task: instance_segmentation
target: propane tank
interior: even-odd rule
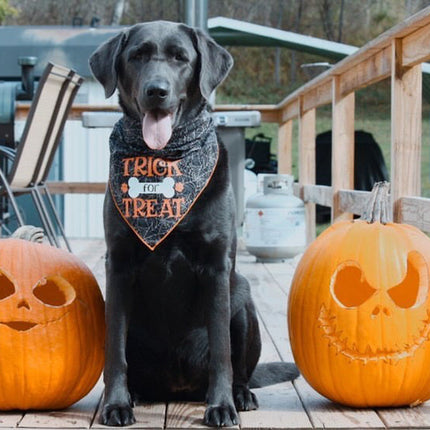
[[[265,174],[258,175],[259,179],[263,178],[263,190],[249,198],[246,203],[245,215],[244,238],[246,247],[249,252],[257,257],[257,261],[271,262],[293,257],[304,251],[306,244],[305,211],[303,201],[293,195],[294,176],[290,175],[281,175]]]
[[[257,176],[253,171],[246,169],[244,169],[244,198],[243,202],[244,206],[245,207],[247,199],[252,196],[258,192],[258,180]]]

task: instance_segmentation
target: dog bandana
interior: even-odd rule
[[[167,146],[161,150],[152,150],[143,141],[140,123],[125,116],[116,123],[110,137],[110,163],[109,188],[117,209],[132,230],[149,249],[154,250],[173,230],[184,218],[208,184],[216,167],[219,150],[213,121],[205,110],[191,123],[175,128]]]

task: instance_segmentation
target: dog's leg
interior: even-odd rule
[[[202,286],[206,289],[205,293],[206,299],[206,313],[210,356],[209,363],[209,382],[207,394],[207,408],[205,412],[204,421],[206,425],[217,427],[235,425],[239,423],[239,418],[234,404],[232,390],[232,373],[230,338],[230,312],[229,263],[223,262],[212,266],[210,270],[205,270],[201,275]],[[218,255],[217,258],[223,258],[223,255]]]
[[[258,402],[256,396],[249,390],[249,379],[258,362],[261,349],[261,344],[258,323],[253,303],[250,300],[245,306],[236,313],[232,319],[231,324],[232,357],[233,373],[233,394],[236,407],[238,411],[244,411],[258,409]]]
[[[129,264],[127,264],[125,252],[118,252],[114,255],[108,251],[106,263],[106,310],[107,330],[104,378],[105,386],[105,393],[101,420],[101,424],[112,426],[124,426],[133,424],[135,420],[132,408],[132,401],[127,386],[126,344],[128,323],[131,310],[133,293],[132,286],[132,279],[130,275]]]

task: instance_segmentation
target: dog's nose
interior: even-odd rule
[[[167,81],[161,80],[150,81],[146,87],[145,92],[146,96],[152,101],[155,102],[159,101],[160,102],[164,100],[168,97],[169,93],[169,85]]]

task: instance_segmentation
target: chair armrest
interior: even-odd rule
[[[6,146],[0,145],[0,154],[3,155],[10,160],[14,160],[16,154],[16,150]]]

